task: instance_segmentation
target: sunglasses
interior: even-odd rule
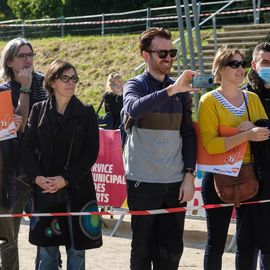
[[[157,53],[160,59],[165,59],[167,57],[168,53],[172,59],[173,58],[176,57],[177,51],[177,49],[172,49],[168,50],[145,50],[146,52],[153,53]]]
[[[74,75],[70,77],[66,75],[62,75],[58,78],[64,83],[67,83],[71,80],[73,83],[77,83],[79,81],[79,77],[78,77],[75,75]]]
[[[245,68],[247,66],[247,62],[244,60],[241,61],[233,60],[231,61],[230,61],[226,64],[224,65],[227,66],[228,66],[234,69],[236,69],[240,67],[241,64],[242,68]]]
[[[34,57],[36,54],[32,52],[30,53],[21,53],[15,56],[17,57],[17,58],[25,60],[28,58],[26,57],[32,58],[30,59],[34,58]]]

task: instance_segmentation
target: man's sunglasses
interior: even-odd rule
[[[165,59],[167,57],[168,53],[172,59],[173,58],[176,57],[177,51],[177,49],[172,49],[168,50],[145,50],[146,52],[153,53],[157,53],[160,59]]]
[[[77,83],[79,81],[79,77],[78,77],[75,75],[74,75],[70,77],[66,75],[62,75],[58,78],[64,83],[67,83],[71,80],[73,83]]]
[[[247,62],[244,60],[241,61],[233,60],[231,61],[230,61],[226,64],[224,65],[227,66],[228,66],[234,69],[236,69],[240,67],[241,64],[242,68],[245,68],[247,66]]]

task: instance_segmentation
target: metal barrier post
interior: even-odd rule
[[[256,19],[256,23],[259,24],[260,22],[260,14],[261,0],[258,0],[257,6]]]
[[[180,40],[182,55],[182,57],[183,69],[187,69],[188,66],[187,61],[187,54],[185,40],[184,29],[182,12],[181,7],[181,0],[176,0],[175,3],[176,3],[176,7],[177,15],[178,25]],[[179,51],[178,54],[177,59],[178,63],[177,64],[179,65],[178,70],[179,68],[178,73],[180,70],[180,62]]]
[[[190,58],[190,66],[194,71],[195,69],[195,61],[194,50],[194,46],[192,34],[192,28],[190,16],[189,11],[189,2],[188,0],[184,0],[184,6],[186,22],[186,25],[188,37],[189,48]]]
[[[195,58],[194,51],[194,46],[192,34],[192,28],[190,16],[189,11],[189,2],[188,0],[184,0],[184,6],[186,21],[188,37],[189,48],[190,58],[190,65],[192,70],[196,70]],[[199,101],[199,98],[197,93],[195,93],[194,96],[194,105],[196,116],[197,117]]]
[[[199,17],[200,17],[201,9],[201,3],[200,0],[197,4],[198,16]]]
[[[175,44],[175,46],[177,49],[176,62],[177,60],[177,72],[178,76],[179,76],[181,72],[180,57],[179,48],[180,50],[180,40],[178,40]]]
[[[253,19],[255,25],[256,23],[256,0],[252,0],[253,8]]]
[[[104,24],[105,16],[103,12],[101,15],[102,22],[101,25],[101,35],[104,36],[104,28],[105,30]]]
[[[197,50],[197,54],[199,65],[199,69],[202,74],[204,71],[203,57],[202,52],[201,37],[200,32],[199,19],[199,15],[196,0],[192,0],[193,15],[194,21],[195,32],[196,36]]]
[[[149,6],[146,10],[147,14],[146,25],[146,29],[150,28],[151,26],[151,20],[150,22],[151,16],[151,9]]]
[[[215,16],[213,17],[212,18],[213,31],[214,45],[215,51],[217,51],[217,46],[218,48],[217,41],[216,26],[216,16]]]
[[[22,37],[25,37],[25,27],[24,20],[21,20],[21,25]]]
[[[64,27],[65,17],[63,16],[61,16],[61,37],[64,37]]]

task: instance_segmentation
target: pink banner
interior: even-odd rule
[[[92,168],[92,172],[97,196],[98,204],[102,206],[127,207],[126,202],[126,183],[124,173],[123,163],[121,149],[120,130],[106,130],[100,129],[100,147],[98,159],[96,163]]]

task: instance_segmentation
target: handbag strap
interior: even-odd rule
[[[247,103],[246,97],[243,91],[242,93],[244,100],[247,112],[248,116],[248,120],[251,122],[250,114],[249,111]]]
[[[98,108],[96,112],[97,116],[104,102],[104,96],[103,94],[102,99]]]
[[[72,150],[74,141],[75,133],[75,128],[74,128],[73,129],[72,136],[70,145],[67,159],[66,163],[64,167],[65,171],[68,169],[70,161],[71,155]],[[73,126],[74,127],[74,124]]]
[[[244,100],[248,116],[248,119],[251,123],[250,112],[249,111],[247,102],[246,97],[243,91],[242,93]],[[253,160],[252,153],[252,148],[250,143],[250,154],[251,162]]]

